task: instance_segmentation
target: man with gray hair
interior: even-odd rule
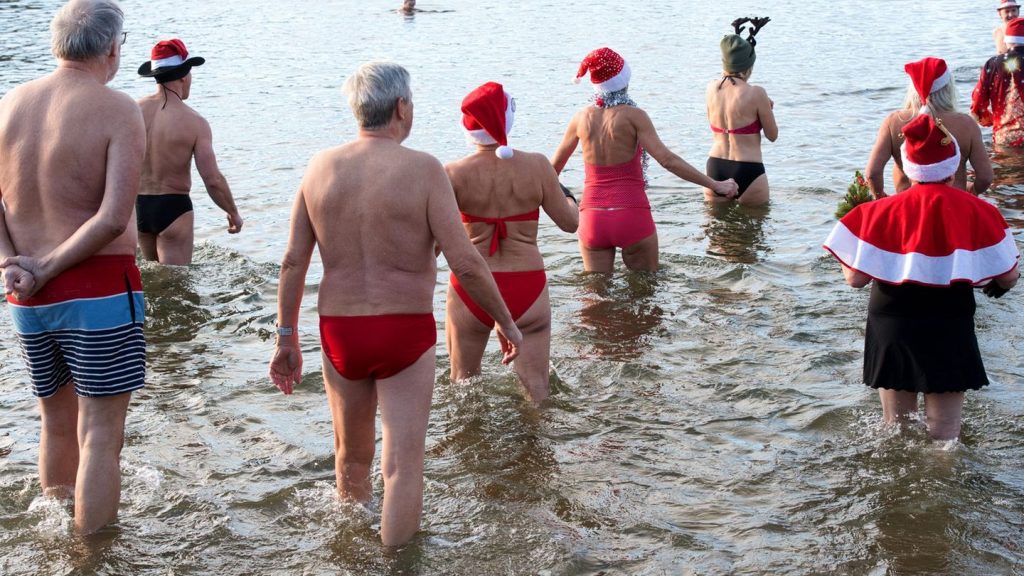
[[[277,346],[269,369],[272,380],[287,395],[301,382],[302,356],[296,329],[306,274],[314,247],[319,249],[323,265],[318,305],[324,381],[334,426],[337,492],[341,498],[365,503],[371,499],[371,474],[375,448],[375,418],[379,403],[383,430],[381,467],[384,488],[380,535],[385,546],[405,544],[418,531],[422,508],[425,441],[435,373],[436,324],[432,310],[437,277],[435,245],[443,253],[452,272],[482,309],[495,319],[506,365],[517,356],[523,339],[503,301],[487,265],[465,233],[450,182],[441,163],[433,156],[401,146],[413,127],[413,105],[408,72],[397,64],[377,62],[363,65],[345,82],[344,90],[360,127],[355,141],[317,153],[309,163],[294,202],[288,246],[280,272]]]
[[[12,89],[0,102],[0,264],[8,305],[41,413],[40,482],[45,494],[74,497],[75,531],[89,534],[116,520],[120,493],[120,453],[124,437],[124,423],[131,392],[143,387],[145,374],[144,309],[141,280],[135,261],[136,233],[132,215],[145,149],[145,128],[139,108],[129,96],[105,87],[118,71],[124,39],[122,11],[114,0],[73,0],[60,9],[51,23],[52,47],[58,66],[50,74]]]

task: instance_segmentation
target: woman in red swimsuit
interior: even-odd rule
[[[713,141],[706,167],[707,174],[713,178],[734,178],[739,187],[736,199],[740,204],[765,204],[769,199],[769,188],[761,153],[761,131],[769,141],[776,141],[778,129],[773,112],[773,104],[762,87],[748,84],[756,57],[754,34],[768,22],[768,18],[744,18],[732,22],[737,33],[723,37],[720,45],[722,53],[723,76],[710,82],[706,90],[706,105]],[[705,190],[705,199],[715,202],[727,200],[717,196],[710,190]],[[746,40],[740,35],[746,22],[753,23]]]
[[[499,290],[524,338],[520,354],[513,365],[530,401],[540,402],[549,395],[550,307],[543,259],[537,245],[538,219],[541,208],[564,232],[576,232],[579,212],[570,194],[563,195],[554,170],[543,155],[514,150],[508,146],[507,136],[514,120],[515,102],[498,83],[488,82],[467,95],[462,104],[463,124],[475,152],[446,166],[467,233],[487,261]],[[455,381],[479,374],[483,355],[495,321],[475,303],[452,274],[447,299],[446,337],[451,363],[451,379]]]
[[[716,194],[731,197],[737,192],[733,181],[716,181],[703,174],[672,152],[662,143],[649,117],[627,94],[630,68],[621,56],[605,46],[593,51],[584,58],[577,74],[577,81],[588,72],[596,94],[593,103],[578,111],[570,122],[563,139],[550,161],[559,174],[578,145],[582,144],[585,173],[584,192],[580,209],[579,239],[585,271],[612,272],[617,248],[622,248],[622,260],[628,269],[654,272],[658,267],[658,239],[646,191],[645,167],[648,154],[670,172],[685,180],[715,190]]]

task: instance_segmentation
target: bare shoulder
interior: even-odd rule
[[[763,98],[768,98],[766,89],[762,86],[758,85],[749,85],[750,90],[756,97]]]
[[[436,157],[426,152],[425,152],[401,146],[401,158],[403,162],[408,162],[410,166],[418,169],[444,172],[444,167]]]
[[[138,103],[126,93],[104,86],[101,90],[105,90],[108,97],[104,99],[104,105],[114,111],[129,113],[138,113],[140,109]]]
[[[542,153],[531,152],[515,149],[515,156],[520,157],[523,163],[532,168],[543,167],[541,166],[551,167],[549,159]]]

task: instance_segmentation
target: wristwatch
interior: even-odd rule
[[[290,327],[284,327],[278,326],[276,329],[277,336],[281,336],[286,337],[294,335],[294,328]]]

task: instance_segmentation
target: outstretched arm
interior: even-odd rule
[[[316,242],[314,233],[307,209],[301,186],[293,205],[288,244],[281,266],[278,293],[278,326],[290,330],[292,334],[278,335],[274,355],[270,367],[270,377],[277,387],[286,394],[291,394],[295,385],[301,381],[302,359],[297,330],[300,306],[305,287],[305,280],[313,249]]]
[[[649,117],[644,111],[637,109],[636,123],[638,142],[660,165],[678,177],[687,181],[712,190],[715,194],[731,198],[735,196],[738,190],[735,182],[731,179],[724,181],[716,181],[695,168],[670,150],[660,139]]]
[[[542,188],[543,195],[542,206],[545,212],[561,230],[571,233],[575,233],[578,227],[579,210],[575,201],[562,193],[557,175],[551,165],[541,157],[538,169],[542,174],[543,183]]]
[[[556,174],[560,174],[569,158],[575,150],[579,142],[578,131],[578,120],[579,112],[571,120],[567,128],[562,140],[551,159],[551,163],[555,170]]]
[[[217,206],[226,212],[228,221],[228,233],[236,233],[241,230],[243,223],[226,180],[218,167],[212,143],[212,131],[206,119],[200,119],[200,127],[194,151],[194,156],[197,169],[211,198]]]

